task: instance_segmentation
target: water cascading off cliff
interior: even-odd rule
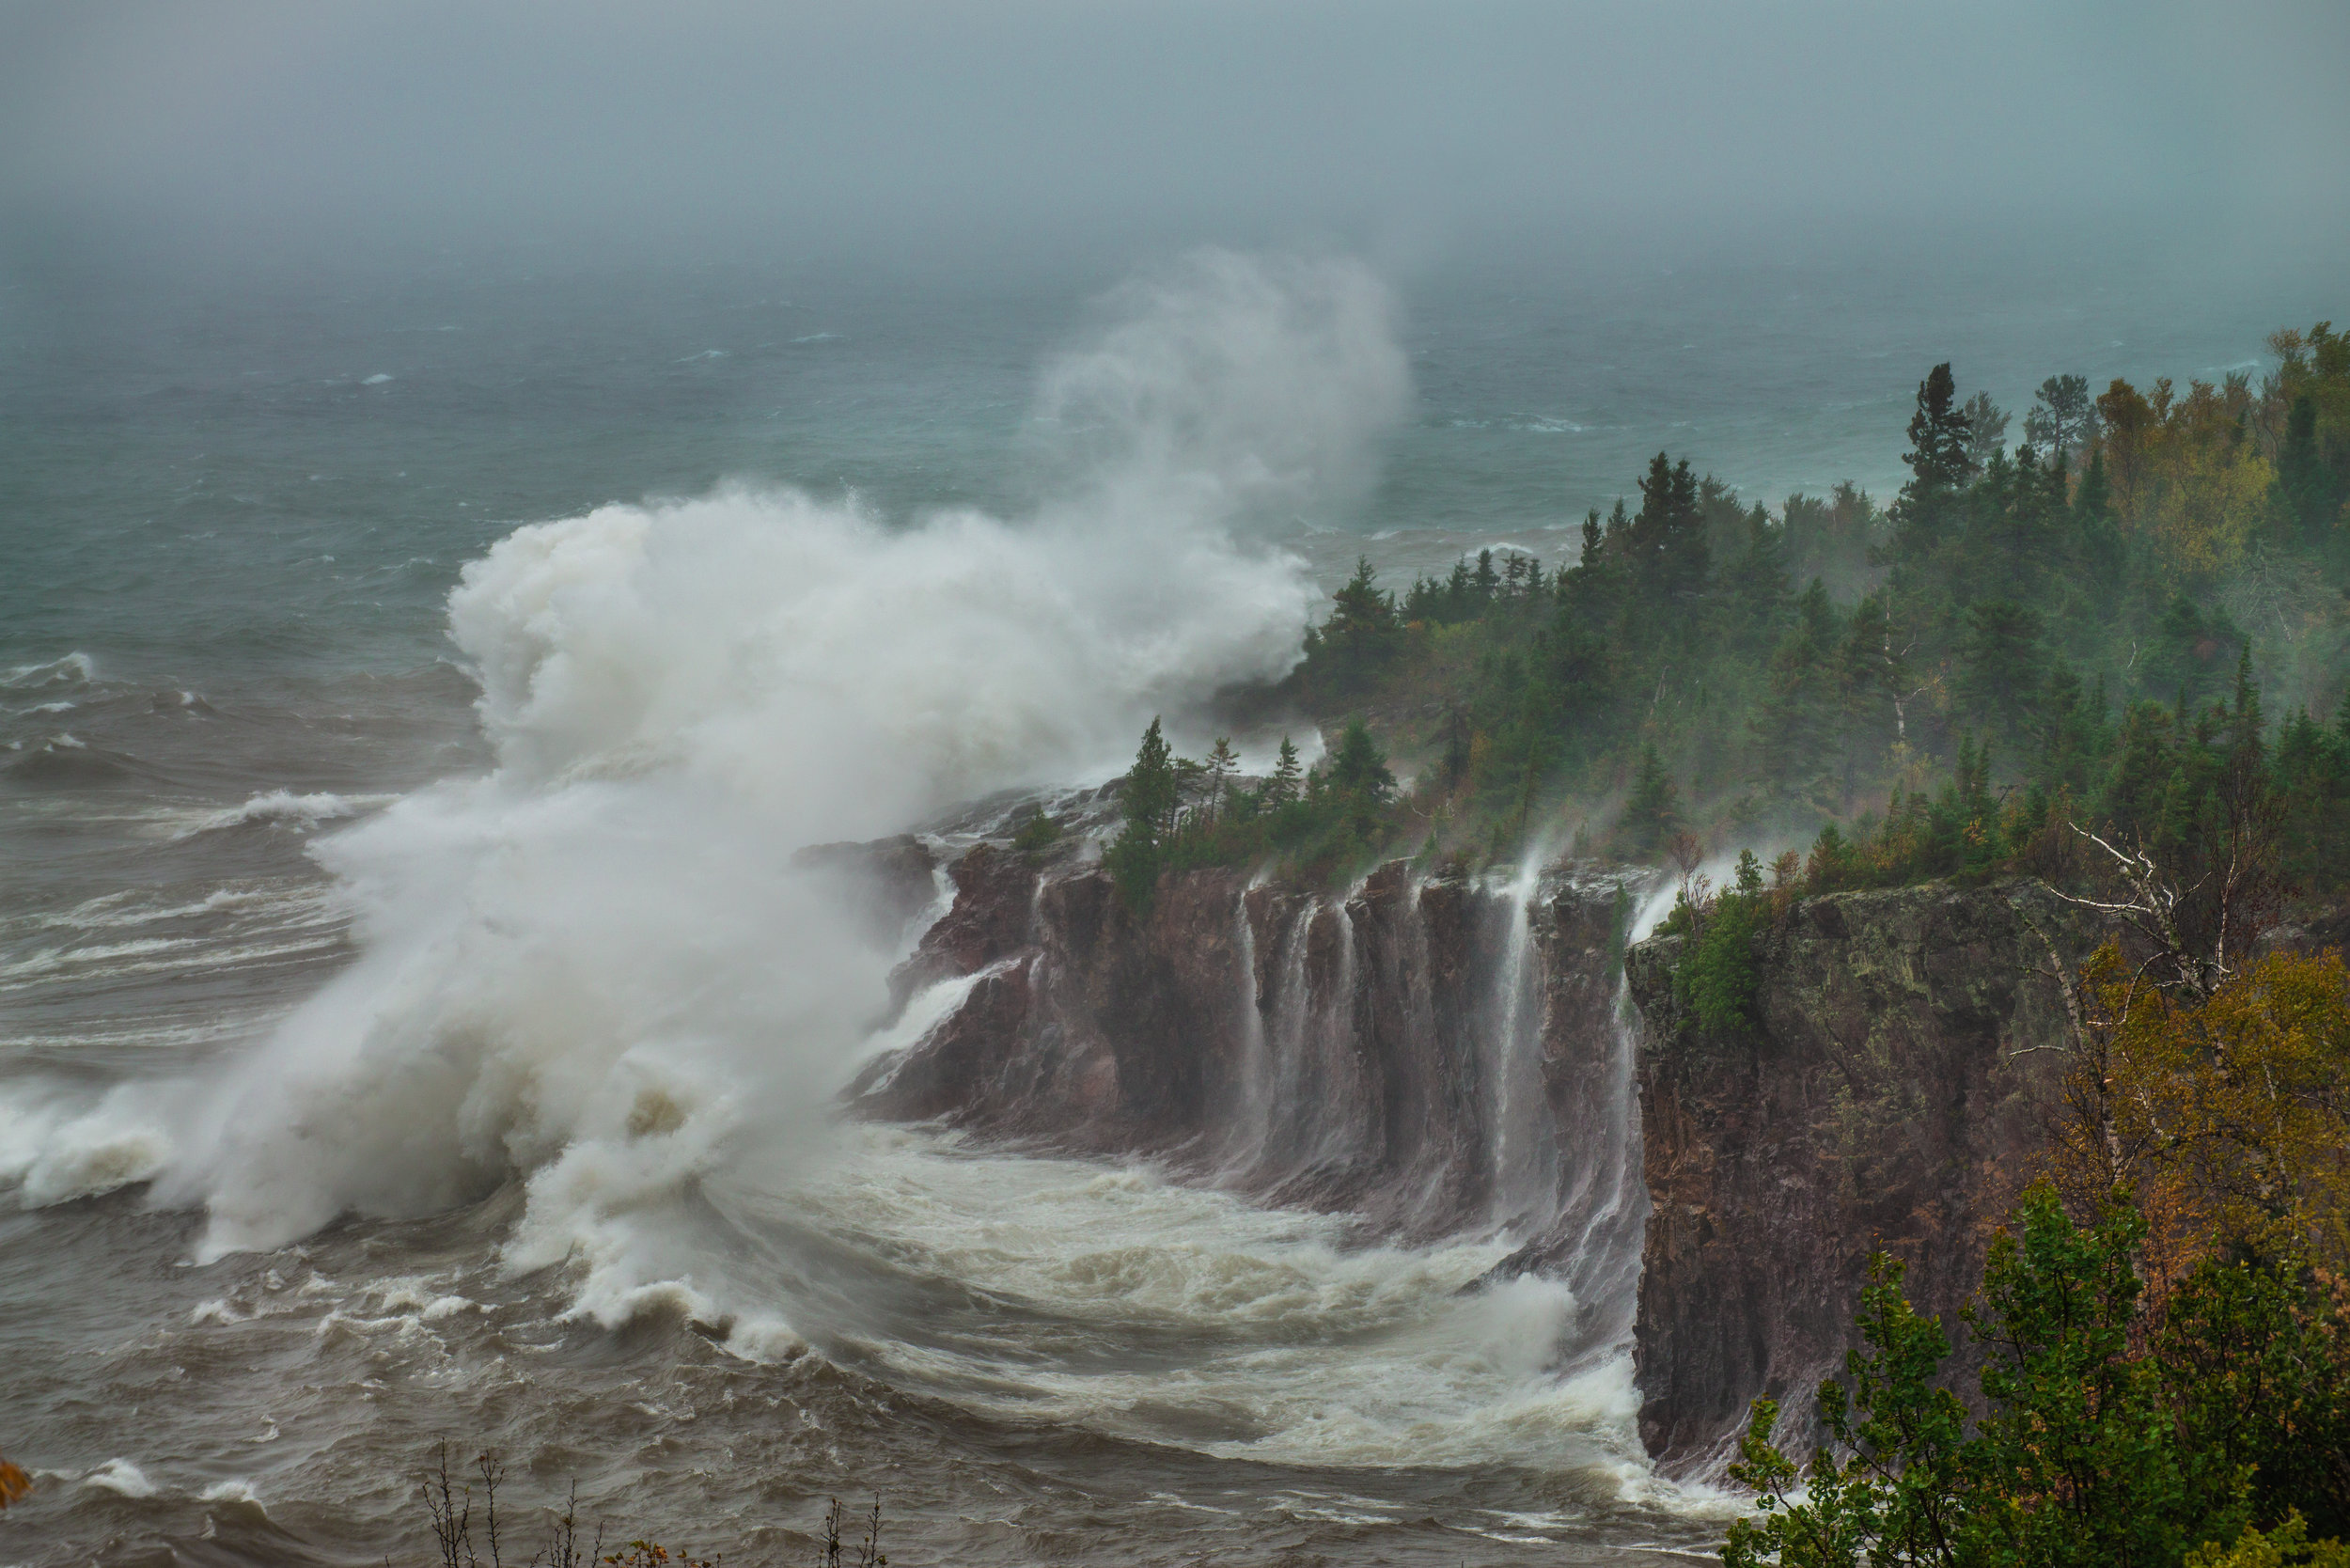
[[[1474,1233],[1515,1244],[1491,1278],[1537,1274],[1564,1283],[1576,1308],[1553,1356],[1560,1371],[1625,1355],[1634,1318],[1645,1200],[1631,1087],[1637,1022],[1623,997],[1620,960],[1627,903],[1619,879],[1526,866],[1513,875],[1423,874],[1394,861],[1341,894],[1208,870],[1167,878],[1147,915],[1131,914],[1098,869],[1041,870],[984,844],[952,864],[954,900],[900,974],[909,1015],[937,1021],[867,1068],[850,1092],[861,1116],[941,1122],[995,1142],[1065,1152],[1150,1156],[1179,1174],[1269,1203],[1357,1215],[1366,1239],[1415,1242]]]

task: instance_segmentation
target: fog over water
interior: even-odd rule
[[[2232,7],[1999,4],[1937,10],[1872,4],[1468,4],[1104,5],[1026,0],[984,7],[703,4],[672,7],[400,5],[348,9],[247,4],[9,7],[5,159],[12,207],[41,221],[10,243],[38,250],[108,232],[307,267],[352,244],[415,252],[526,238],[596,245],[640,260],[732,241],[958,280],[976,269],[1062,271],[1206,241],[1259,244],[1324,236],[1395,268],[1480,255],[1512,233],[1602,244],[1641,268],[1668,242],[1729,248],[1826,226],[1837,237],[1925,227],[1976,255],[2078,243],[2124,227],[2157,250],[2277,260],[2341,237],[2346,210],[2337,157],[2350,117],[2335,89],[2348,22],[2322,0]]]
[[[908,932],[856,929],[791,857],[804,844],[935,825],[987,792],[1105,779],[1155,713],[1189,742],[1218,686],[1289,669],[1307,619],[1360,552],[1401,577],[1506,540],[1553,558],[1665,447],[1766,503],[1848,478],[1891,491],[1912,388],[1935,360],[2019,411],[2046,374],[2207,376],[2261,364],[2263,334],[2342,310],[2350,18],[2337,6],[2188,7],[1085,5],[0,6],[0,1451],[37,1469],[41,1490],[0,1524],[11,1561],[372,1561],[423,1545],[407,1474],[438,1437],[516,1455],[530,1502],[575,1477],[595,1507],[745,1561],[796,1560],[825,1495],[887,1493],[900,1560],[1663,1561],[1709,1549],[1723,1500],[1648,1470],[1624,1354],[1563,1362],[1583,1303],[1553,1278],[1470,1288],[1521,1239],[1506,1227],[1412,1245],[1126,1166],[991,1152],[927,1130],[835,1126],[828,1099],[870,1054]]]

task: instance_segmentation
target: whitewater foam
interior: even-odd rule
[[[1009,1419],[1051,1420],[1228,1457],[1305,1466],[1379,1468],[1506,1462],[1641,1469],[1628,1363],[1621,1359],[1561,1379],[1554,1371],[1558,1348],[1573,1334],[1577,1304],[1560,1282],[1530,1276],[1480,1287],[1507,1245],[1487,1238],[1418,1247],[1355,1245],[1345,1217],[1261,1209],[1230,1193],[1163,1180],[1151,1168],[966,1153],[936,1138],[868,1127],[834,1173],[802,1181],[787,1205],[872,1265],[904,1280],[946,1279],[989,1309],[978,1317],[858,1325],[848,1330],[899,1380]],[[773,1197],[721,1187],[713,1199],[748,1226],[782,1220],[788,1206]]]
[[[19,1106],[0,1127],[0,1174],[35,1203],[148,1180],[152,1202],[204,1211],[197,1260],[283,1246],[345,1215],[415,1216],[519,1184],[501,1262],[560,1282],[569,1317],[614,1326],[648,1316],[679,1319],[748,1361],[786,1360],[819,1345],[969,1407],[1274,1464],[1373,1467],[1511,1463],[1637,1470],[1627,1363],[1555,1371],[1585,1309],[1560,1280],[1487,1281],[1508,1238],[1367,1247],[1347,1217],[1278,1212],[1132,1168],[969,1153],[948,1138],[834,1122],[832,1095],[874,1053],[920,1038],[974,981],[918,994],[876,1039],[896,944],[840,917],[822,879],[790,874],[800,848],[896,831],[993,792],[1116,772],[1153,713],[1175,720],[1223,684],[1289,670],[1316,596],[1302,561],[1252,541],[1251,523],[1333,504],[1367,475],[1366,441],[1401,409],[1405,383],[1383,293],[1357,268],[1212,257],[1122,292],[1098,341],[1048,369],[1039,405],[1058,478],[1055,498],[1017,523],[961,510],[894,524],[852,504],[746,488],[520,527],[466,569],[448,604],[451,639],[480,682],[479,715],[495,768],[387,801],[271,791],[206,823],[342,823],[307,842],[358,949],[352,964],[250,1050],[201,1080]],[[423,1277],[326,1310],[320,1340],[436,1341],[474,1320],[480,1288]],[[109,963],[178,962],[165,914],[125,900],[81,912],[127,928]],[[234,1294],[196,1306],[191,1325],[219,1331],[261,1309]],[[1280,1008],[1264,1074],[1295,1068]],[[1352,965],[1352,912],[1327,906]],[[942,1329],[941,1298],[979,1315]]]
[[[331,792],[301,793],[281,789],[255,793],[239,807],[199,814],[181,836],[257,823],[285,823],[306,828],[329,821],[352,817],[399,797],[386,794],[342,795]]]
[[[1019,523],[962,510],[895,524],[848,503],[744,489],[521,527],[466,568],[448,605],[451,638],[481,683],[479,713],[497,767],[390,802],[274,791],[205,818],[200,828],[356,820],[309,846],[352,915],[358,959],[232,1068],[171,1105],[109,1106],[102,1142],[166,1152],[153,1196],[208,1212],[199,1258],[284,1244],[343,1214],[421,1215],[521,1175],[528,1198],[508,1247],[514,1266],[574,1265],[580,1310],[609,1323],[661,1304],[724,1317],[676,1215],[697,1186],[754,1160],[773,1173],[823,1145],[829,1096],[860,1059],[895,951],[843,926],[813,883],[783,874],[800,845],[894,832],[953,802],[1042,779],[1114,772],[1152,713],[1178,714],[1220,686],[1289,669],[1316,595],[1300,560],[1249,541],[1248,527],[1362,482],[1369,439],[1402,409],[1406,380],[1382,290],[1358,267],[1207,256],[1120,292],[1096,344],[1047,368],[1040,406],[1056,431],[1057,497]]]
[[[88,654],[73,651],[54,660],[17,666],[0,672],[0,689],[21,690],[63,685],[86,685],[97,680],[96,664]]]
[[[114,1457],[80,1479],[79,1484],[87,1488],[107,1491],[127,1498],[141,1499],[156,1497],[160,1489],[139,1467],[123,1458]]]

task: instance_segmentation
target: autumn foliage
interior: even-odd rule
[[[2083,1023],[2053,1157],[2053,1174],[2077,1205],[2121,1185],[2132,1188],[2151,1223],[2148,1257],[2159,1276],[2174,1276],[2208,1255],[2238,1253],[2301,1258],[2338,1276],[2350,1275],[2350,973],[2340,955],[2270,954],[2201,1002],[2167,992],[2126,963],[2118,943],[2094,954],[2082,975]]]
[[[2241,965],[2179,964],[2179,951],[2128,952],[2118,938],[2102,946],[2067,986],[2074,1046],[2043,1181],[2028,1191],[1990,1248],[1981,1292],[1960,1316],[1983,1358],[1976,1401],[1963,1401],[1942,1375],[1953,1344],[1940,1321],[1918,1314],[1903,1294],[1898,1262],[1875,1260],[1857,1321],[1863,1346],[1818,1394],[1830,1442],[1802,1466],[1773,1447],[1777,1404],[1761,1399],[1731,1477],[1757,1493],[1758,1513],[1734,1525],[1723,1557],[1734,1568],[2123,1563],[2197,1568],[2344,1568],[2350,1558],[2350,972],[2339,954],[2271,953]]]

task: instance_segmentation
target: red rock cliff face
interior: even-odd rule
[[[1757,943],[1760,1027],[1730,1038],[1707,1034],[1674,1001],[1670,973],[1682,938],[1643,942],[1627,956],[1629,988],[1648,1025],[1637,1061],[1646,1185],[1652,1198],[1635,1342],[1644,1438],[1652,1454],[1683,1470],[1708,1470],[1731,1453],[1753,1397],[1769,1394],[1788,1407],[1782,1445],[1808,1452],[1817,1382],[1841,1369],[1868,1256],[1880,1248],[1905,1259],[1910,1299],[1957,1331],[1956,1312],[1978,1279],[1989,1234],[2025,1182],[2046,1128],[2058,1055],[2065,1021],[2049,968],[2050,942],[2072,963],[2094,942],[2086,921],[2033,882],[1959,890],[1942,884],[1806,900]]]
[[[1036,870],[1004,851],[982,845],[951,867],[958,896],[901,973],[902,992],[952,982],[969,990],[918,1043],[870,1068],[851,1092],[861,1115],[941,1121],[995,1138],[1073,1152],[1147,1155],[1272,1201],[1357,1213],[1381,1233],[1415,1237],[1488,1230],[1532,1237],[1507,1267],[1566,1274],[1585,1305],[1584,1340],[1628,1333],[1643,1198],[1637,1184],[1637,1135],[1629,1121],[1630,1043],[1618,977],[1625,903],[1612,879],[1559,874],[1515,881],[1417,875],[1394,862],[1342,896],[1204,870],[1165,878],[1147,915],[1131,914],[1098,870]]]
[[[1677,1474],[1717,1470],[1757,1395],[1779,1397],[1789,1415],[1782,1439],[1808,1448],[1817,1381],[1840,1369],[1868,1255],[1883,1247],[1907,1260],[1910,1297],[1953,1328],[1988,1242],[2043,1142],[2064,1021],[2048,962],[2078,962],[2097,937],[2092,925],[2036,883],[1931,886],[1805,900],[1756,942],[1758,1027],[1724,1038],[1698,1028],[1672,996],[1677,937],[1621,948],[1629,902],[1616,874],[1569,870],[1509,881],[1384,868],[1342,897],[1208,870],[1166,878],[1148,915],[1133,916],[1098,870],[1038,870],[985,845],[950,867],[956,898],[900,973],[901,996],[945,995],[954,1002],[916,1043],[871,1067],[852,1091],[860,1114],[944,1123],[1041,1149],[1157,1157],[1174,1169],[1276,1201],[1355,1213],[1380,1235],[1512,1234],[1524,1242],[1496,1274],[1536,1271],[1568,1279],[1583,1312],[1563,1361],[1634,1352],[1649,1452]]]

